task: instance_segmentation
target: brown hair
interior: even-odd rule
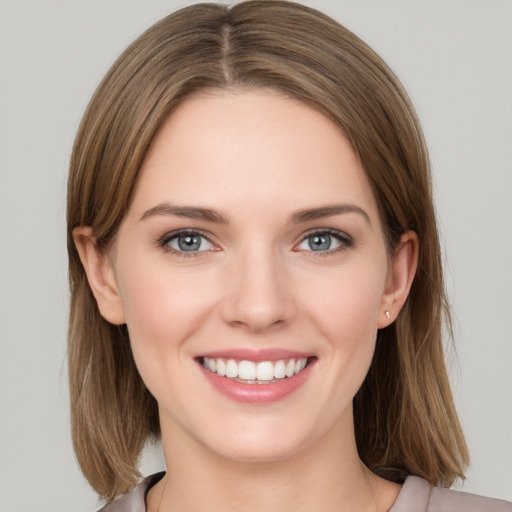
[[[376,195],[390,255],[406,230],[415,230],[420,240],[419,266],[409,297],[396,322],[378,333],[376,352],[368,375],[354,401],[356,436],[361,460],[376,473],[399,482],[407,473],[422,476],[433,484],[449,485],[462,471],[468,460],[467,449],[454,406],[444,360],[441,333],[443,318],[449,327],[449,313],[445,297],[439,242],[432,199],[428,156],[421,129],[406,93],[386,64],[360,39],[330,18],[310,8],[286,1],[255,0],[240,3],[231,8],[216,4],[199,4],[180,10],[157,23],[131,44],[110,69],[95,93],[81,123],[72,153],[68,187],[68,247],[70,263],[71,306],[69,332],[69,369],[73,442],[82,471],[99,494],[109,500],[133,486],[138,478],[137,461],[146,439],[159,434],[157,405],[140,378],[132,357],[126,326],[111,326],[100,314],[73,241],[72,232],[76,226],[91,226],[100,249],[108,248],[127,210],[138,172],[149,145],[160,124],[176,106],[198,91],[209,89],[244,88],[272,88],[313,107],[336,123],[351,143],[361,161]]]

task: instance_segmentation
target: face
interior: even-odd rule
[[[119,298],[119,315],[127,323],[136,363],[142,377],[159,404],[163,432],[231,459],[253,460],[282,458],[325,440],[330,434],[352,436],[352,400],[367,372],[373,354],[377,330],[384,325],[390,282],[390,268],[376,203],[367,179],[349,143],[330,121],[307,106],[267,91],[205,94],[187,100],[166,120],[154,139],[140,173],[132,203],[108,257],[114,287]]]

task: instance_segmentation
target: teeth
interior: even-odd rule
[[[258,381],[266,380],[268,381],[274,379],[274,369],[273,365],[269,360],[264,362],[259,362],[256,367],[256,377]]]
[[[220,376],[225,376],[226,374],[226,366],[225,362],[221,359],[219,359],[217,360],[216,369],[216,373]]]
[[[218,375],[233,379],[238,379],[242,381],[248,381],[251,383],[258,383],[269,382],[287,377],[291,377],[301,372],[307,364],[307,358],[281,360],[275,361],[264,361],[256,363],[248,360],[237,361],[233,359],[211,358],[203,357],[203,366]]]
[[[306,362],[304,359],[300,359],[296,361],[295,366],[295,373],[298,373],[303,370],[306,364]],[[214,371],[213,369],[212,371]]]
[[[227,361],[226,366],[226,372],[225,376],[229,378],[237,378],[239,374],[239,370],[238,365],[234,360],[231,359]]]
[[[286,375],[286,366],[284,362],[285,361],[280,360],[275,363],[274,368],[274,376],[276,379],[280,379],[285,377]]]
[[[295,361],[296,360],[292,359],[287,363],[285,370],[285,374],[287,377],[291,377],[294,375],[295,371]]]
[[[239,363],[238,368],[238,375],[240,379],[245,380],[256,380],[256,366],[254,362],[244,360]]]

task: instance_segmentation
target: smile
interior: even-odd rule
[[[203,357],[202,365],[207,369],[221,377],[225,377],[246,384],[269,384],[278,382],[283,379],[290,378],[302,372],[308,363],[308,358],[295,358],[254,362],[249,360],[241,360],[207,357]]]
[[[271,349],[255,351],[239,349],[237,350],[219,351],[196,357],[198,365],[207,381],[212,385],[215,390],[231,400],[254,405],[259,404],[265,404],[283,399],[299,390],[309,378],[317,362],[317,357],[306,353],[276,349]]]

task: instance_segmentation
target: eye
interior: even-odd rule
[[[301,242],[297,245],[295,250],[300,251],[327,252],[334,252],[352,246],[353,244],[352,240],[347,236],[341,233],[332,231],[317,231],[306,235]]]
[[[176,252],[185,253],[194,253],[212,250],[215,246],[203,235],[196,232],[185,232],[181,232],[175,233],[167,236],[162,239],[162,246]]]

